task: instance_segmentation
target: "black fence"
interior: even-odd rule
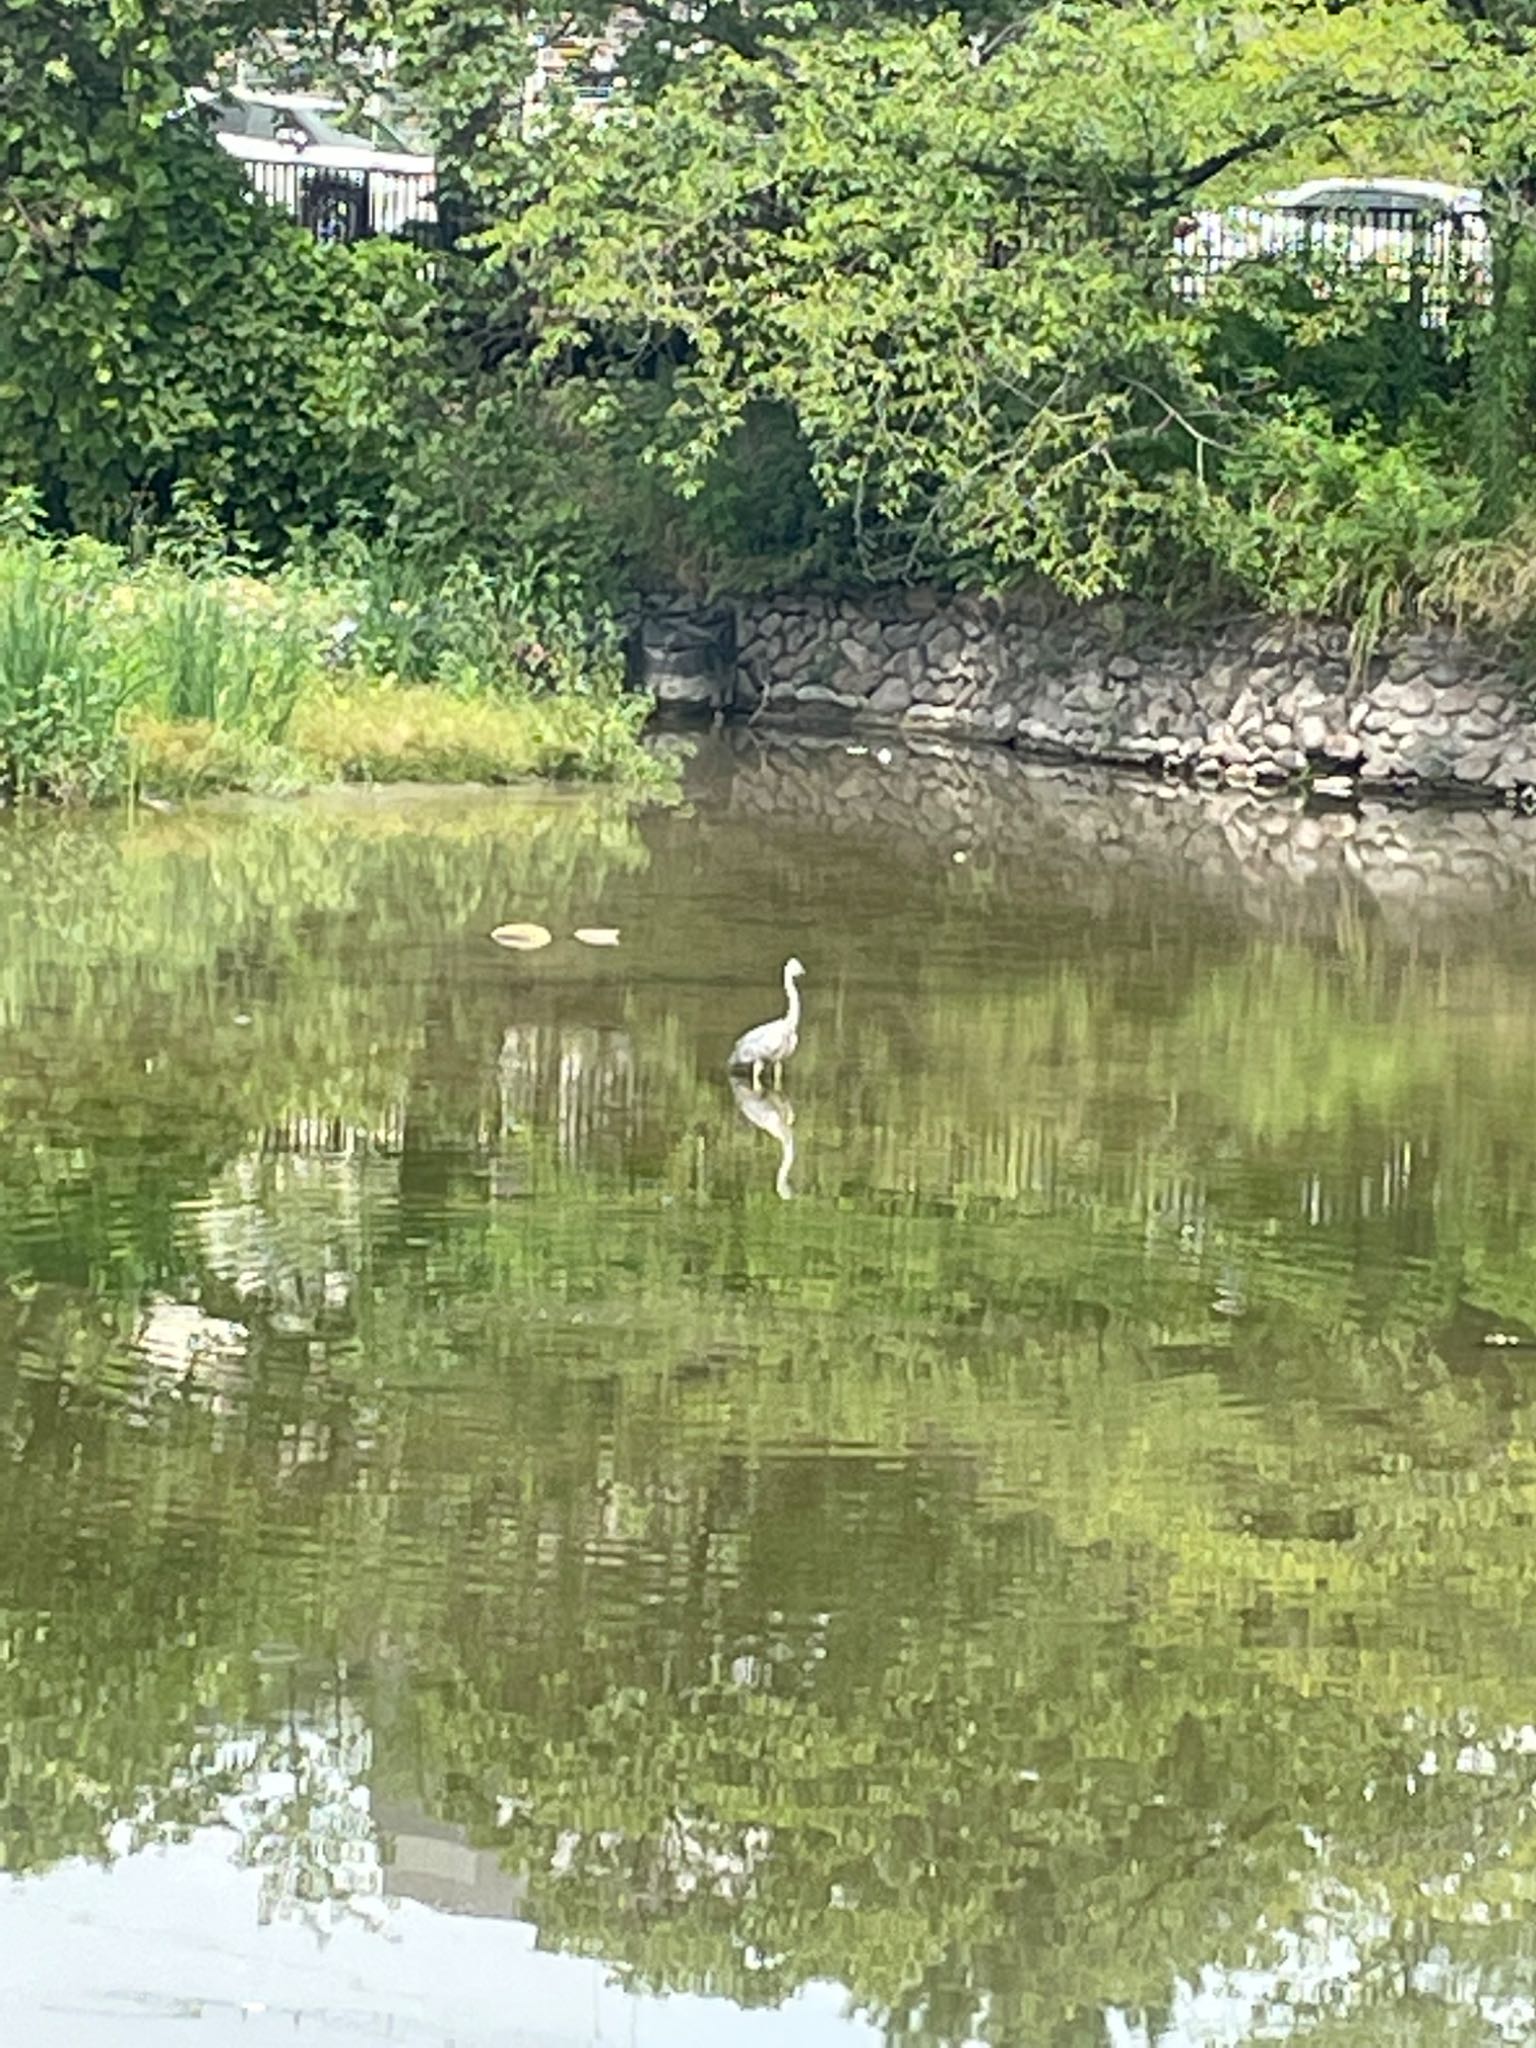
[[[322,241],[351,243],[375,236],[395,236],[435,248],[439,233],[435,175],[429,171],[336,168],[293,161],[278,162],[243,160],[242,167],[259,197],[295,218]]]
[[[1491,254],[1486,220],[1475,210],[1435,214],[1418,208],[1327,209],[1246,207],[1194,214],[1178,224],[1168,260],[1174,296],[1191,304],[1209,297],[1224,276],[1255,263],[1295,275],[1323,297],[1341,288],[1349,276],[1377,278],[1389,298],[1416,308],[1422,325],[1442,328],[1455,314],[1490,302]],[[377,235],[403,237],[430,249],[441,245],[435,174],[431,171],[337,168],[302,163],[244,160],[243,167],[256,192],[325,241],[351,243]]]

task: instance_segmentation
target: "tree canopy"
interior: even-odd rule
[[[1179,220],[1323,169],[1422,168],[1463,176],[1505,146],[1519,88],[1434,0],[1374,0],[1335,11],[1279,0],[1238,17],[1189,6],[1041,9],[983,63],[959,20],[780,38],[703,54],[653,102],[615,114],[598,133],[567,131],[540,151],[537,202],[494,227],[490,243],[535,289],[545,347],[555,352],[596,331],[636,355],[672,336],[685,350],[662,407],[632,385],[617,403],[651,408],[652,453],[689,492],[755,403],[788,409],[825,499],[852,516],[877,574],[947,569],[981,580],[1038,571],[1082,595],[1127,579],[1178,522],[1191,473],[1207,477],[1264,407],[1249,364],[1224,374],[1218,341],[1241,287],[1235,283],[1192,307],[1168,289]]]
[[[662,0],[644,6],[604,121],[552,117],[524,134],[521,89],[539,35],[601,27],[605,11],[387,0],[361,10],[208,0],[167,24],[151,9],[35,0],[0,23],[7,177],[0,195],[0,283],[10,316],[0,386],[13,402],[3,473],[42,490],[55,520],[120,531],[129,498],[163,517],[178,485],[270,553],[335,524],[524,560],[602,507],[608,554],[648,575],[738,581],[810,574],[1006,585],[1040,575],[1077,597],[1117,588],[1378,617],[1447,588],[1446,550],[1493,549],[1457,586],[1498,591],[1502,546],[1529,502],[1533,396],[1525,119],[1533,78],[1521,30],[1433,0],[1268,0],[1237,12],[1166,3],[875,9],[853,0],[703,6],[682,30]],[[282,221],[256,218],[234,172],[180,105],[187,85],[244,49],[361,91],[381,54],[437,134],[445,214],[461,239],[432,282],[355,252],[323,267]],[[1311,245],[1198,270],[1221,210],[1324,172],[1416,174],[1484,188],[1492,257],[1476,275],[1443,255],[1432,318],[1410,259],[1328,265]],[[570,485],[522,482],[546,445]],[[406,348],[410,374],[388,374],[389,348]]]
[[[179,0],[173,9],[138,0],[9,0],[0,27],[0,279],[26,245],[81,254],[92,228],[143,203],[165,184],[166,172],[151,143],[155,129],[179,106],[186,88],[202,81],[217,57],[285,14],[284,0]]]

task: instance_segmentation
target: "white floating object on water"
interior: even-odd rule
[[[875,757],[880,766],[889,766],[894,758],[892,752],[889,748],[881,747],[877,752]]]
[[[952,860],[954,864],[965,864],[969,858],[966,850],[958,849],[952,853]]]
[[[500,946],[516,950],[537,950],[549,945],[553,936],[547,927],[534,923],[508,923],[496,927],[490,934],[491,939]]]
[[[251,1652],[251,1661],[262,1668],[271,1669],[290,1668],[300,1662],[301,1652],[296,1644],[278,1640],[263,1643]]]
[[[620,940],[620,928],[598,927],[583,927],[577,929],[573,935],[577,941],[589,946],[610,947],[618,945]]]

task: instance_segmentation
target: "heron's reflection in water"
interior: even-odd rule
[[[755,1090],[737,1075],[731,1074],[729,1081],[735,1103],[747,1121],[772,1136],[780,1146],[780,1161],[774,1181],[775,1191],[781,1199],[792,1199],[790,1175],[795,1155],[793,1128],[794,1110],[788,1098],[780,1092]]]

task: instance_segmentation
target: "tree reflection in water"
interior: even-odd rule
[[[760,2007],[827,1979],[903,2043],[1217,2040],[1312,2031],[1380,2042],[1526,2039],[1536,1958],[1528,1628],[1536,1460],[1526,1345],[1536,1322],[1535,949],[1526,908],[1407,934],[1302,895],[1260,920],[1118,862],[1037,886],[1030,852],[956,869],[925,849],[732,814],[599,827],[496,807],[366,830],[305,813],[0,835],[0,1639],[0,1860],[23,1874],[222,1824],[276,1919],[383,1925],[392,1872],[425,1888],[435,1835],[507,1866],[498,1906],[643,1985],[711,1991]],[[719,914],[734,875],[828,934],[827,1029],[803,1047],[796,1079],[816,1136],[796,1157],[787,1102],[720,1096],[721,1023],[772,935]],[[620,951],[548,948],[509,977],[481,936],[512,901],[569,930],[600,914],[627,930]],[[252,1659],[271,1642],[306,1646],[288,1675]]]

